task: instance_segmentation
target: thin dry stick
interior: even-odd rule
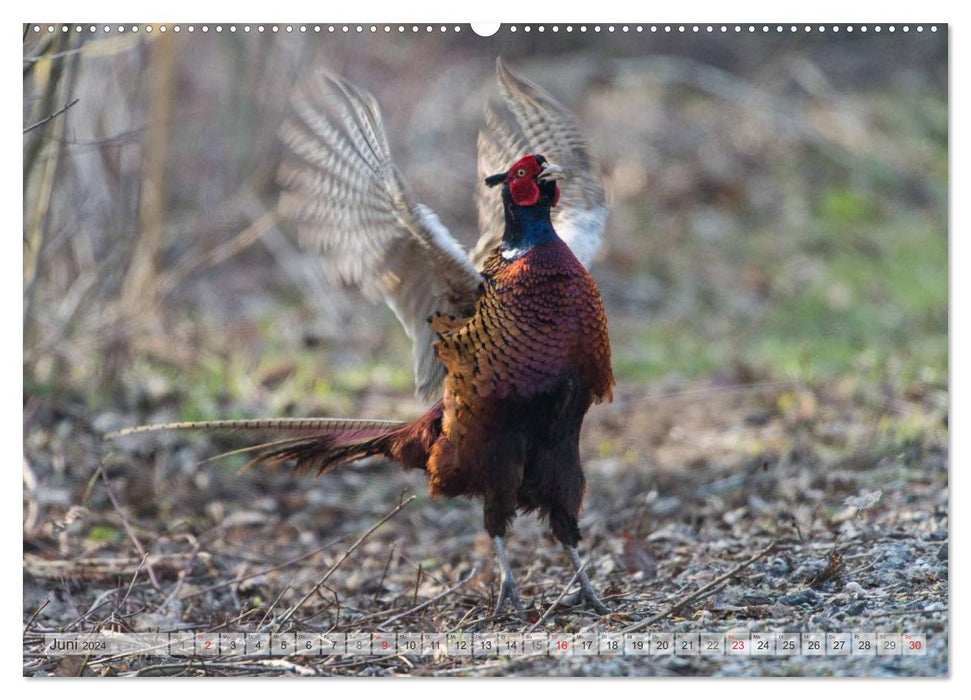
[[[108,604],[110,595],[114,594],[119,589],[111,589],[99,595],[94,602],[85,613],[76,618],[66,626],[57,631],[67,632],[84,621],[100,608]]]
[[[258,608],[250,608],[242,612],[237,616],[218,625],[209,628],[205,631],[208,633],[217,631],[221,629],[227,629],[231,627],[231,625],[239,624],[246,618],[251,617],[258,612]]]
[[[274,600],[263,617],[257,625],[257,629],[262,631],[265,623],[270,618],[273,611],[286,592],[294,584],[292,579],[281,591],[277,597]]]
[[[340,541],[341,538],[337,538],[326,544],[311,551],[290,559],[281,563],[255,572],[250,574],[225,581],[194,591],[187,593],[181,597],[183,600],[242,582],[292,565],[302,560],[310,557],[326,549]]]
[[[52,113],[43,119],[28,126],[23,129],[23,133],[25,134],[49,122],[75,105],[81,98],[75,98],[75,99],[60,109]]]
[[[571,588],[587,565],[585,562],[574,574],[562,590],[558,596],[542,615],[526,632],[533,632],[539,625],[543,623],[558,605],[570,588]]]
[[[382,525],[393,517],[417,497],[413,494],[402,502],[369,529],[342,553],[338,559],[310,591],[281,618],[277,624],[278,628],[287,622],[299,608],[311,598],[336,571],[347,558],[352,553],[375,531]]]
[[[392,543],[386,563],[380,579],[376,587],[374,595],[372,598],[372,604],[376,603],[381,592],[394,555],[397,543]],[[416,596],[417,594],[417,583],[416,585]],[[419,575],[420,573],[420,564],[419,566]]]
[[[516,661],[502,660],[497,660],[479,664],[475,663],[438,670],[432,672],[432,676],[443,676],[465,674],[471,671],[481,671],[510,666]]]
[[[777,544],[777,540],[773,539],[767,546],[748,559],[742,562],[730,570],[691,594],[679,600],[660,613],[648,619],[622,629],[621,632],[627,633],[642,629],[667,617],[694,600],[700,597],[737,574],[744,569],[765,556],[771,552]]]
[[[44,608],[51,602],[50,599],[47,599],[38,607],[30,617],[24,627],[23,635],[26,636],[30,628]]]
[[[119,610],[124,607],[135,585],[142,567],[147,561],[147,556],[140,561],[133,574],[132,578],[124,596],[120,602],[116,606],[116,610]]]
[[[138,552],[143,558],[145,562],[145,566],[151,580],[153,587],[161,593],[161,588],[156,577],[153,569],[148,559],[148,555],[135,534],[119,503],[116,498],[111,489],[107,477],[106,472],[103,468],[99,468],[104,485],[105,490],[124,527],[130,539]]]
[[[452,633],[463,628],[463,624],[465,624],[466,620],[482,608],[478,605],[474,605],[446,632]],[[468,625],[488,620],[488,617],[472,620],[474,621]]]
[[[416,578],[414,591],[413,596],[413,605],[417,603],[417,599],[423,571],[423,567],[421,563],[419,563]]]
[[[176,583],[169,594],[158,608],[159,611],[167,609],[177,598],[197,558],[200,548],[199,542],[193,537],[189,535],[193,543],[193,549],[185,565],[181,569]]]
[[[464,586],[474,577],[478,570],[474,566],[470,573],[464,578],[448,589],[428,600],[404,612],[390,618],[381,623],[376,629],[380,631],[393,622],[418,612],[455,592]]]

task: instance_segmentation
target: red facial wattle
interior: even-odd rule
[[[519,160],[509,169],[507,179],[509,183],[510,195],[514,203],[520,206],[533,206],[539,199],[540,191],[535,178],[541,173],[542,168],[534,155],[527,155]],[[556,206],[560,193],[557,185],[552,206]]]
[[[520,206],[530,206],[536,204],[539,198],[540,193],[539,188],[535,182],[530,176],[513,180],[510,184],[510,194],[514,203]]]

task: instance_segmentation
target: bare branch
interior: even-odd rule
[[[58,110],[41,120],[29,126],[24,128],[23,133],[25,134],[49,122],[66,111],[79,102],[80,98],[75,98],[75,99]]]
[[[84,50],[83,46],[78,48],[70,49],[52,54],[41,54],[33,56],[24,57],[23,60],[25,64],[30,64],[48,60],[53,60],[65,57],[79,53]]]

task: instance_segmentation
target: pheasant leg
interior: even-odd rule
[[[501,536],[492,538],[501,570],[500,590],[494,612],[494,617],[499,615],[507,599],[511,602],[521,619],[525,620],[526,616],[513,575],[509,565]]]
[[[602,615],[610,614],[610,610],[606,607],[596,594],[585,571],[582,570],[582,565],[578,551],[574,546],[564,546],[568,554],[574,567],[578,573],[577,578],[580,584],[583,597],[592,608],[598,613]]]

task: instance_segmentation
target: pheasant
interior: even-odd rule
[[[204,428],[277,433],[281,439],[251,447],[257,463],[294,463],[299,470],[324,471],[375,454],[426,473],[431,495],[473,497],[483,500],[484,526],[493,542],[501,572],[495,616],[508,600],[522,619],[525,613],[502,541],[517,512],[536,511],[545,518],[576,569],[582,596],[599,614],[607,613],[580,564],[578,518],[586,488],[579,452],[579,432],[586,412],[594,402],[610,401],[613,383],[605,310],[596,284],[586,269],[599,243],[607,219],[606,193],[573,114],[540,87],[511,73],[498,59],[499,89],[521,132],[520,136],[488,106],[478,141],[478,172],[483,185],[476,198],[481,236],[468,256],[432,211],[413,200],[392,160],[377,103],[371,95],[340,78],[319,70],[299,88],[293,101],[293,117],[284,124],[280,135],[294,155],[280,167],[280,214],[297,222],[302,246],[324,253],[325,262],[345,280],[390,306],[414,343],[416,391],[433,405],[414,422],[307,418],[181,423],[131,428],[119,434],[161,429]]]

